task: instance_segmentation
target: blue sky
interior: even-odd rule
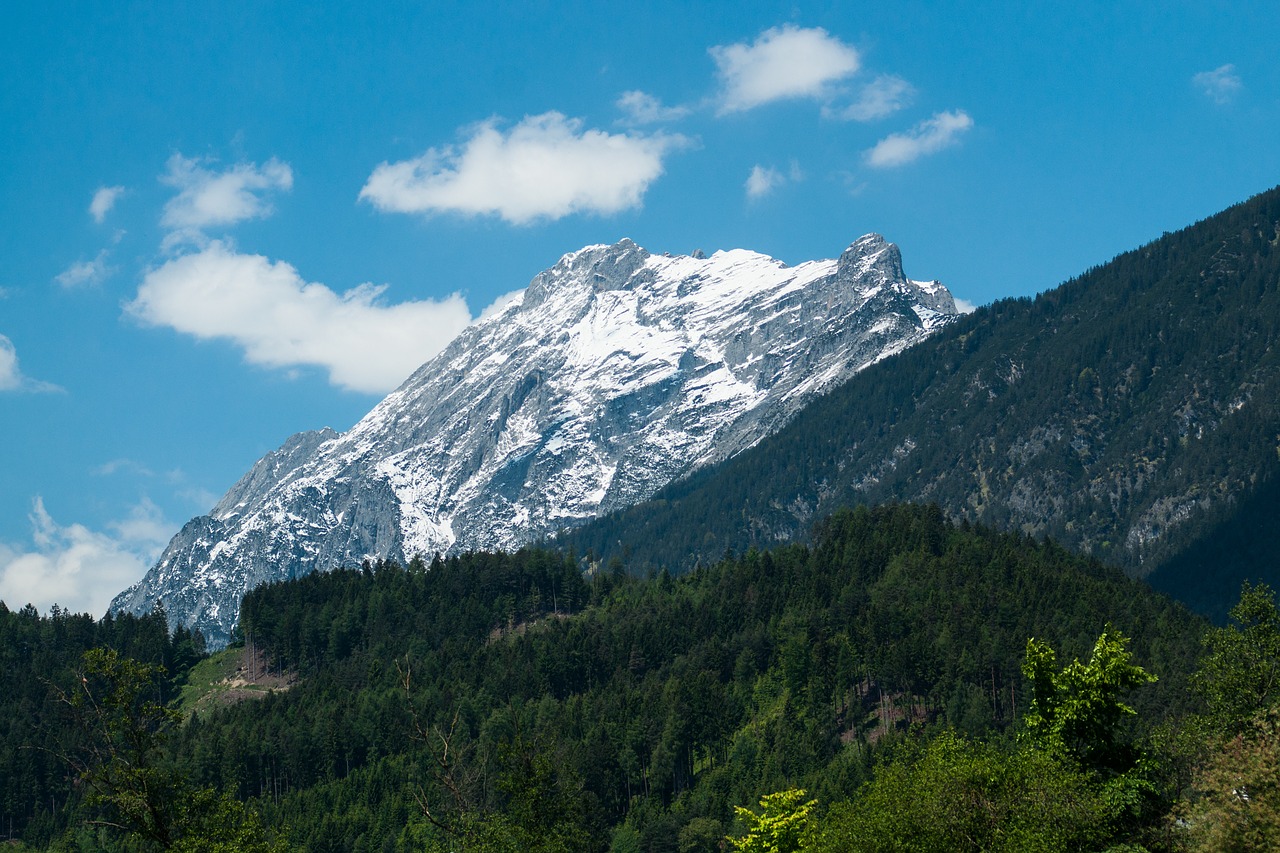
[[[901,246],[908,275],[941,280],[971,304],[1044,290],[1095,264],[1280,183],[1280,7],[1272,3],[931,3],[530,3],[518,5],[368,2],[318,10],[306,3],[15,3],[7,4],[0,49],[0,437],[0,597],[10,606],[59,604],[100,615],[111,595],[138,578],[181,523],[205,511],[260,456],[300,429],[348,427],[475,316],[571,250],[628,236],[655,253],[746,247],[792,262],[834,256],[859,235],[876,230]]]

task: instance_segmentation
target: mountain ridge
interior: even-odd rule
[[[1189,603],[1221,619],[1245,576],[1275,581],[1276,573],[1255,556],[1269,549],[1236,547],[1237,566],[1178,565],[1179,582],[1162,577],[1163,568],[1280,474],[1276,436],[1280,435],[1280,190],[1276,188],[1122,255],[1034,298],[1008,299],[980,308],[919,345],[860,374],[815,402],[782,430],[720,469],[664,488],[651,503],[622,510],[566,535],[564,543],[604,560],[621,553],[641,566],[678,568],[734,550],[802,537],[810,524],[837,506],[898,500],[938,502],[950,516],[1055,539],[1176,592],[1179,585],[1189,590]],[[1198,571],[1219,579],[1210,587],[1193,579]]]

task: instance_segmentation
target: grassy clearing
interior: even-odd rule
[[[293,677],[264,674],[265,662],[260,658],[252,668],[247,649],[238,647],[223,650],[202,661],[191,670],[180,694],[178,708],[185,718],[197,711],[204,711],[250,699],[260,698],[275,690],[287,690],[294,681]]]

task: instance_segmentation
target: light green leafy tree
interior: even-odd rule
[[[1023,670],[1032,687],[1032,701],[1024,721],[1029,739],[1052,754],[1074,759],[1086,768],[1107,772],[1122,773],[1131,769],[1139,758],[1138,752],[1122,740],[1121,722],[1137,713],[1120,698],[1129,690],[1158,679],[1133,662],[1127,647],[1130,640],[1109,625],[1097,640],[1087,663],[1075,660],[1060,671],[1056,669],[1056,655],[1049,643],[1033,638],[1028,640]]]
[[[1246,582],[1243,586],[1239,603],[1230,611],[1230,623],[1227,627],[1211,629],[1205,636],[1206,654],[1193,680],[1194,686],[1207,703],[1209,724],[1220,733],[1229,736],[1243,731],[1259,713],[1280,702],[1280,613],[1277,609],[1272,589],[1264,583],[1254,586]]]
[[[1205,702],[1207,713],[1190,726],[1196,755],[1188,794],[1173,814],[1174,834],[1187,850],[1199,851],[1246,851],[1280,849],[1280,616],[1271,587],[1244,583],[1239,603],[1231,610],[1229,626],[1209,630],[1205,636],[1206,653],[1192,683]]]
[[[1110,837],[1110,822],[1102,795],[1088,775],[1041,750],[1025,746],[1011,753],[947,730],[925,745],[907,746],[894,761],[880,767],[873,782],[867,783],[853,801],[835,804],[822,820],[814,821],[801,849],[809,853],[996,853],[1061,853],[1099,848]]]
[[[741,837],[728,837],[730,849],[739,853],[793,853],[801,849],[800,842],[807,828],[811,813],[816,805],[816,800],[806,799],[807,793],[801,789],[791,789],[762,796],[761,801],[759,814],[749,809],[735,805],[736,815],[748,831]]]

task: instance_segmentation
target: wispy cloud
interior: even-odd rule
[[[387,305],[379,301],[386,288],[366,283],[343,293],[303,279],[292,265],[257,255],[240,253],[218,240],[199,251],[175,258],[148,272],[126,312],[148,324],[168,327],[200,339],[225,339],[240,347],[249,363],[278,368],[317,366],[327,371],[332,385],[368,393],[384,393],[397,387],[411,372],[440,350],[472,320],[465,301],[457,293],[442,300],[411,301]]]
[[[788,172],[784,173],[775,167],[768,167],[758,164],[753,167],[745,183],[745,187],[748,198],[753,201],[762,198],[788,182],[797,182],[803,179],[803,174],[798,164],[793,161]]]
[[[474,322],[479,323],[487,320],[504,312],[510,305],[522,299],[524,292],[523,288],[500,295],[475,318]]]
[[[0,392],[10,391],[53,392],[62,390],[59,386],[33,379],[24,375],[20,368],[16,349],[10,339],[4,335],[0,333]]]
[[[269,192],[290,190],[293,182],[291,166],[274,158],[263,164],[241,163],[220,171],[209,167],[209,161],[174,154],[167,163],[167,171],[160,178],[162,183],[178,190],[178,194],[165,205],[160,224],[175,233],[199,242],[199,234],[206,228],[230,226],[246,220],[265,217],[274,210],[266,196]]]
[[[762,166],[757,164],[752,169],[745,184],[747,194],[750,199],[758,199],[769,193],[783,182],[783,176],[775,168]]]
[[[158,473],[145,464],[136,460],[124,457],[113,459],[92,468],[89,473],[97,477],[112,477],[120,475],[162,484],[172,489],[174,495],[191,504],[194,508],[203,512],[217,503],[219,496],[206,488],[192,483],[185,471],[177,468]]]
[[[616,106],[625,115],[620,123],[632,126],[639,126],[670,122],[684,118],[691,114],[691,108],[686,106],[665,106],[657,97],[639,90],[632,90],[622,94],[616,102]]]
[[[865,154],[867,164],[877,168],[887,168],[901,166],[938,151],[955,143],[960,135],[972,128],[974,120],[963,111],[939,113],[904,133],[890,135],[879,142]]]
[[[123,472],[148,477],[154,476],[153,472],[146,466],[139,462],[126,458],[117,458],[109,461],[92,469],[90,473],[96,476],[111,476]]]
[[[125,190],[124,186],[102,186],[95,192],[88,209],[89,213],[96,223],[100,224],[104,222],[106,216],[112,209]]]
[[[458,213],[466,215],[496,215],[514,224],[527,224],[540,219],[559,219],[574,213],[611,214],[640,206],[646,189],[662,174],[664,156],[687,142],[679,135],[612,134],[596,129],[584,129],[581,121],[550,112],[525,118],[504,134],[495,119],[480,123],[461,147],[432,148],[416,159],[378,165],[359,195],[384,211],[408,213]]]
[[[208,513],[218,502],[221,496],[206,488],[197,486],[188,486],[177,491],[176,494],[202,513]]]
[[[856,49],[834,37],[821,28],[800,28],[793,25],[785,25],[762,32],[752,44],[740,43],[711,47],[709,51],[716,64],[722,88],[719,112],[724,114],[747,110],[778,100],[797,98],[825,98],[831,94],[833,85],[855,74],[860,66],[860,58]]]
[[[96,616],[104,614],[114,594],[139,579],[154,561],[176,529],[150,500],[144,499],[124,517],[107,525],[108,531],[94,531],[81,524],[60,525],[48,513],[41,498],[36,497],[29,518],[33,530],[30,544],[0,543],[0,598],[12,609],[31,603],[44,612],[55,603],[74,612],[88,612]]]
[[[143,498],[140,502],[131,508],[126,517],[109,522],[107,526],[118,541],[143,554],[147,563],[152,563],[177,531],[176,526],[165,519],[162,510],[147,498]],[[116,588],[117,593],[124,586]]]
[[[55,277],[55,282],[63,288],[69,289],[100,284],[113,271],[106,262],[109,255],[109,250],[103,249],[92,261],[79,261],[72,264],[65,270]]]
[[[915,94],[915,88],[899,76],[883,74],[863,86],[859,93],[856,101],[844,107],[825,111],[827,115],[844,119],[865,122],[881,119],[909,105]]]
[[[21,387],[24,380],[18,365],[16,350],[9,338],[0,334],[0,391],[15,390]]]
[[[1243,88],[1242,79],[1237,75],[1234,64],[1225,64],[1213,70],[1200,72],[1193,76],[1192,83],[1207,97],[1219,105],[1224,105],[1230,102]]]

